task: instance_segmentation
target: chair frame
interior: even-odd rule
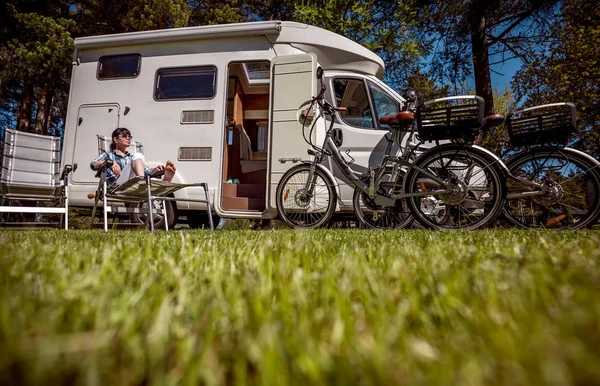
[[[158,175],[154,176],[148,175],[143,176],[146,188],[145,196],[123,194],[119,192],[119,187],[113,190],[109,189],[106,179],[107,175],[107,169],[113,165],[113,160],[106,160],[102,166],[98,170],[96,176],[100,178],[97,190],[95,196],[95,201],[91,219],[91,226],[93,227],[95,221],[98,204],[102,200],[103,208],[104,230],[108,232],[108,213],[147,214],[149,218],[149,223],[151,232],[155,232],[154,221],[154,214],[162,214],[165,218],[165,231],[169,230],[166,218],[166,210],[165,201],[193,202],[206,203],[209,216],[210,231],[214,231],[214,224],[212,218],[212,208],[209,196],[207,183],[180,184],[160,182],[164,184],[172,185],[167,194],[186,187],[203,187],[205,194],[205,199],[196,199],[176,198],[165,195],[157,195],[152,193],[152,179],[160,177]],[[148,208],[133,208],[122,205],[113,205],[112,203],[120,204],[133,203],[143,203],[148,202]],[[154,209],[154,202],[160,202],[160,212]],[[142,144],[138,142],[134,144],[138,149],[143,148]],[[104,141],[104,137],[98,136],[99,144]],[[140,181],[143,177],[137,177]],[[104,150],[99,147],[99,151]],[[125,186],[129,181],[122,185]]]
[[[61,203],[61,206],[50,207],[28,206],[18,206],[4,205],[0,206],[0,213],[24,213],[57,214],[64,215],[64,229],[67,230],[69,225],[68,218],[69,200],[68,187],[68,177],[73,169],[71,165],[65,165],[59,178],[61,185],[52,186],[36,183],[0,182],[0,201],[28,201]],[[33,138],[38,136],[43,137],[45,141],[48,136],[44,136],[7,129],[5,135],[12,133],[16,136],[23,136]],[[10,173],[14,169],[3,166],[2,173]],[[11,156],[4,154],[5,159],[16,159],[21,157]],[[19,193],[10,192],[6,187],[18,189]],[[35,162],[44,162],[37,159],[28,159]],[[59,194],[49,194],[50,189]],[[43,223],[37,223],[34,225],[43,225]],[[14,143],[22,142],[22,139]]]

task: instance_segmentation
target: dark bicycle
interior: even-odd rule
[[[424,226],[436,229],[452,230],[461,229],[470,230],[482,227],[494,221],[504,204],[505,191],[504,174],[491,152],[472,146],[472,142],[460,140],[431,148],[413,160],[408,156],[398,156],[390,152],[401,131],[417,131],[420,141],[431,141],[467,138],[480,128],[483,117],[483,99],[473,96],[462,96],[426,102],[418,109],[409,103],[409,109],[390,117],[380,117],[380,123],[388,125],[390,131],[386,136],[388,144],[380,165],[364,173],[354,171],[339,151],[332,139],[336,113],[346,109],[332,107],[324,97],[326,89],[322,84],[319,94],[311,100],[310,107],[303,112],[305,123],[312,119],[311,134],[321,117],[330,122],[321,148],[311,142],[312,135],[304,136],[311,147],[308,151],[313,160],[291,168],[282,177],[276,190],[276,202],[279,215],[289,225],[296,228],[316,228],[327,223],[335,211],[337,200],[337,194],[334,183],[322,164],[329,156],[355,188],[354,210],[360,221],[373,228],[375,222],[371,213],[384,212],[391,220],[390,226],[401,227],[408,225],[415,219]],[[322,71],[319,67],[317,77],[322,79]],[[405,211],[407,206],[412,217]]]
[[[506,153],[514,153],[507,160],[507,201],[502,211],[503,215],[511,224],[525,228],[543,228],[559,230],[584,228],[595,223],[600,213],[600,163],[590,155],[565,145],[576,126],[576,107],[570,103],[553,103],[510,112],[505,118],[501,115],[495,115],[496,124],[504,122]],[[481,134],[476,143],[481,143],[485,137]]]

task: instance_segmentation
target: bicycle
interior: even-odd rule
[[[573,104],[564,102],[537,106],[509,113],[505,118],[498,114],[496,119],[500,123],[505,122],[505,143],[509,151],[518,151],[506,160],[507,174],[507,200],[502,212],[503,216],[511,224],[525,228],[546,228],[558,230],[579,229],[592,225],[600,214],[600,162],[583,152],[566,146],[570,135],[576,126],[576,109]],[[483,139],[483,130],[476,143],[480,144]]]
[[[461,137],[478,127],[483,117],[483,101],[480,97],[469,96],[445,98],[444,102],[454,101],[454,105],[441,110],[434,108],[417,110],[417,116],[411,111],[402,111],[392,117],[380,117],[380,123],[389,125],[389,132],[385,137],[388,143],[381,164],[365,173],[354,172],[331,139],[336,113],[345,111],[344,107],[334,108],[324,97],[326,88],[322,83],[320,92],[310,100],[310,107],[303,112],[303,131],[309,118],[313,120],[307,142],[311,147],[307,153],[314,158],[291,168],[282,176],[276,191],[276,204],[279,215],[288,225],[297,228],[316,228],[327,223],[335,210],[338,196],[336,186],[330,174],[322,164],[329,156],[344,175],[355,187],[355,195],[368,199],[367,206],[382,207],[393,213],[400,213],[403,199],[413,218],[426,227],[448,230],[461,229],[476,229],[494,221],[504,204],[505,190],[503,174],[495,163],[491,163],[489,154],[463,141],[441,145],[426,151],[413,161],[391,154],[392,145],[397,139],[400,131],[416,127],[422,141]],[[330,122],[321,148],[312,143],[312,132],[319,118],[328,118]],[[413,220],[409,215],[397,218],[396,228],[404,226]],[[363,207],[354,201],[354,212],[362,223]],[[443,209],[432,207],[431,202],[443,202]],[[322,80],[322,69],[317,70],[317,78]],[[436,101],[430,101],[423,105],[433,107]],[[313,108],[318,108],[319,114],[315,117]]]

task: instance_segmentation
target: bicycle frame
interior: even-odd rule
[[[391,130],[388,138],[387,134],[385,137],[388,142],[384,155],[376,174],[373,169],[368,175],[359,174],[353,170],[344,158],[335,144],[332,138],[333,128],[335,121],[334,115],[331,113],[331,120],[326,133],[325,139],[320,150],[308,152],[315,157],[311,164],[310,174],[312,177],[307,180],[305,190],[310,195],[316,183],[316,176],[315,171],[317,166],[326,159],[327,156],[331,156],[333,160],[345,177],[349,179],[352,184],[370,197],[378,205],[394,205],[395,201],[410,197],[425,197],[433,194],[444,193],[449,184],[432,173],[415,166],[409,161],[401,157],[390,155],[393,143],[396,141],[399,131],[397,130]],[[392,175],[395,182],[399,172],[399,168],[403,167],[414,168],[420,171],[423,175],[444,187],[444,189],[432,191],[419,192],[396,194],[389,192],[389,196],[376,193],[379,187],[381,179],[385,172],[389,162],[395,166]],[[365,183],[362,179],[368,177],[369,183]],[[321,113],[319,117],[324,118],[324,113]],[[322,110],[325,108],[320,106]]]
[[[503,167],[504,170],[508,178],[524,186],[540,189],[536,191],[513,193],[507,194],[507,199],[516,199],[528,197],[541,196],[548,194],[548,187],[546,184],[542,184],[523,178],[513,175],[507,167]],[[562,147],[556,146],[548,146],[560,152],[561,151],[575,153],[586,158],[595,166],[587,170],[592,170],[598,168],[600,164],[597,160],[585,153],[575,149],[566,146]],[[481,148],[480,146],[486,133],[484,130],[480,130],[479,135],[473,147]],[[529,147],[528,147],[523,151],[529,151]],[[502,161],[501,157],[499,160]]]

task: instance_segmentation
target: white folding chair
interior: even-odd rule
[[[0,178],[0,200],[4,201],[0,209],[0,213],[34,213],[59,214],[64,220],[64,229],[68,229],[68,175],[72,170],[71,165],[67,165],[60,172],[60,138],[5,129],[2,170]],[[53,206],[37,206],[38,202],[51,203]],[[36,222],[25,224],[38,226],[48,224]],[[23,205],[26,201],[30,205]],[[31,202],[35,202],[35,207]]]
[[[212,212],[207,183],[182,184],[162,181],[148,175],[136,177],[113,189],[109,187],[106,181],[107,170],[112,164],[112,160],[107,160],[96,175],[100,178],[95,198],[95,202],[92,214],[92,227],[94,223],[98,206],[101,200],[103,205],[104,230],[108,231],[108,213],[147,214],[150,230],[154,233],[154,215],[160,214],[165,217],[164,226],[168,232],[168,227],[165,201],[178,201],[206,203],[211,231],[214,231],[214,225],[212,221]],[[175,198],[170,196],[175,192],[186,187],[203,187],[205,194],[205,199],[193,199]],[[99,154],[108,151],[112,138],[98,135],[98,148]],[[130,146],[127,150],[131,153],[142,152],[144,147],[141,143],[132,141]],[[143,207],[142,203],[147,203],[147,207]],[[158,207],[153,204],[158,203]]]

